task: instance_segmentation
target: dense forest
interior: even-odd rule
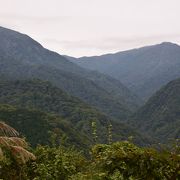
[[[141,131],[139,132],[145,132],[155,139],[158,139],[158,142],[166,142],[166,143],[171,139],[176,139],[180,138],[180,79],[177,79],[170,82],[166,85],[164,86],[151,97],[144,106],[139,109],[136,113],[135,112],[132,119],[131,117],[130,123],[132,123],[133,127],[135,127]]]
[[[106,139],[107,129],[110,124],[113,126],[113,141],[124,140],[131,136],[135,137],[134,138],[134,142],[140,145],[146,145],[152,142],[148,136],[141,135],[137,130],[135,130],[126,124],[118,122],[111,118],[100,112],[95,108],[91,107],[87,104],[77,98],[73,97],[60,89],[54,86],[50,82],[33,79],[35,80],[10,81],[6,80],[0,82],[0,102],[2,106],[0,104],[0,118],[14,127],[20,132],[26,136],[28,132],[23,130],[29,127],[39,134],[40,133],[43,135],[49,133],[45,130],[41,129],[41,125],[45,123],[48,128],[47,121],[52,124],[54,123],[54,129],[58,128],[57,123],[66,124],[65,127],[68,124],[76,131],[79,133],[86,134],[87,144],[85,140],[84,143],[88,145],[91,138],[91,126],[92,122],[96,123],[99,134],[98,136],[98,140],[101,144],[107,142]],[[13,111],[8,109],[4,107],[3,104],[7,104],[12,105],[17,107],[12,107]],[[37,144],[35,139],[31,138],[30,143]],[[20,125],[22,126],[18,127],[17,121],[21,121]],[[35,125],[39,122],[39,126]],[[43,141],[47,141],[46,137]],[[26,124],[27,120],[30,123]],[[70,136],[75,137],[74,134]],[[16,117],[14,120],[14,116]],[[77,143],[79,142],[75,141]]]

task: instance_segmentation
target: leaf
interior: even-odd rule
[[[0,121],[0,135],[2,132],[3,135],[8,136],[18,136],[19,134],[16,130],[3,122]]]

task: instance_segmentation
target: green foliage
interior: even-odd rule
[[[79,172],[83,171],[84,167],[87,166],[87,161],[86,163],[85,159],[81,153],[71,148],[65,148],[61,146],[61,147],[52,148],[39,146],[34,152],[37,157],[37,160],[31,164],[30,163],[29,169],[30,169],[29,173],[30,179],[38,180],[47,179],[51,180],[55,179],[60,180],[64,180],[69,179],[69,177]]]
[[[92,134],[95,145],[97,142],[98,136],[97,135],[97,131],[96,122],[92,121],[91,125],[92,127]]]
[[[28,145],[25,140],[19,137],[16,137],[20,134],[17,131],[3,122],[0,121],[0,178],[2,178],[5,180],[12,180],[10,179],[16,180],[21,179],[23,178],[24,180],[27,176],[27,173],[24,172],[24,167],[27,162],[31,160],[35,160],[36,159],[34,155],[30,152],[28,150]]]
[[[92,147],[90,153],[92,158],[88,158],[79,151],[72,148],[66,148],[62,146],[52,147],[44,146],[40,146],[35,149],[34,153],[37,159],[23,166],[21,170],[21,176],[23,179],[44,180],[113,180],[135,180],[139,179],[156,180],[178,180],[180,177],[180,147],[176,144],[175,148],[167,149],[156,150],[155,148],[141,148],[127,141],[123,141],[121,142],[117,142],[110,145],[104,144],[98,144]],[[7,166],[5,162],[1,162],[1,168],[6,168],[6,173],[4,170],[4,176],[10,177],[15,170],[16,173],[14,174],[15,178],[13,179],[18,179],[20,171],[19,172],[18,167],[13,166],[13,162],[9,161],[9,166]],[[6,180],[8,178],[3,178]],[[11,171],[8,170],[11,168]]]
[[[0,179],[5,180],[18,180],[22,179],[24,180],[28,180],[28,177],[27,168],[26,164],[18,164],[8,152],[4,153],[6,154],[6,158],[5,158],[2,160],[0,160]]]
[[[112,124],[109,124],[108,127],[108,143],[111,144],[112,142]]]
[[[180,169],[180,159],[179,155],[180,151],[179,150],[174,153],[170,151],[158,151],[152,148],[140,148],[128,142],[118,142],[111,145],[97,145],[92,149],[92,153],[95,169],[98,170],[97,173],[104,176],[104,179],[111,179],[118,176],[124,179],[168,179],[178,178],[180,174],[179,167]]]

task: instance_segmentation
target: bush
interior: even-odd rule
[[[118,142],[111,145],[102,145],[100,144],[93,147],[92,151],[93,161],[92,163],[97,173],[102,175],[104,179],[153,179],[178,179],[180,174],[180,159],[179,152],[173,153],[170,151],[158,151],[152,148],[140,148],[126,141],[124,142]]]
[[[77,152],[76,150],[72,148],[56,147],[51,148],[47,146],[46,147],[40,146],[34,152],[37,158],[35,162],[33,162],[30,166],[29,177],[30,175],[31,179],[37,180],[48,179],[53,180],[51,179],[65,180],[69,178],[72,175],[82,171],[85,166],[86,166],[85,162],[85,158],[82,156],[81,152]]]

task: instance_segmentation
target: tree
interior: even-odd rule
[[[27,150],[28,146],[27,142],[23,139],[18,137],[19,135],[19,133],[13,128],[1,121],[0,122],[0,177],[4,179],[13,179],[13,180],[22,178],[22,171],[25,164],[30,160],[35,160],[35,157],[32,153]]]

